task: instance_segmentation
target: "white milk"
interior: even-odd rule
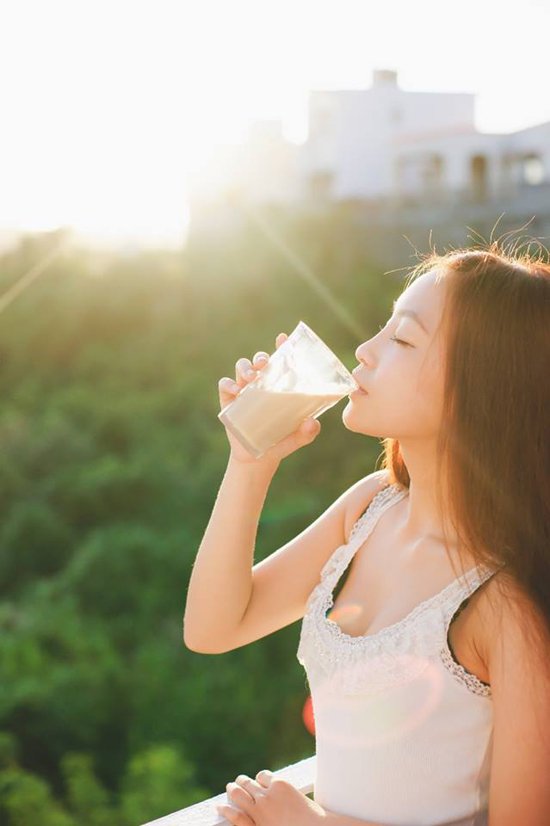
[[[304,419],[325,405],[331,406],[344,397],[342,391],[336,394],[270,390],[249,384],[245,394],[238,395],[235,399],[219,417],[224,424],[253,456],[258,456],[296,430]]]

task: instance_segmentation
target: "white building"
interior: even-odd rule
[[[371,88],[362,90],[312,91],[309,98],[307,140],[301,145],[291,144],[283,138],[280,124],[273,122],[256,123],[246,143],[228,151],[212,189],[222,201],[245,204],[341,201],[381,201],[396,208],[434,203],[492,203],[495,208],[516,198],[525,199],[536,208],[550,213],[550,122],[507,134],[479,133],[474,124],[475,95],[468,93],[412,92],[399,88],[397,73],[391,70],[375,70]],[[191,194],[191,221],[201,213],[210,199],[200,187]]]
[[[349,91],[311,92],[308,117],[309,131],[303,154],[303,167],[307,180],[313,175],[326,175],[326,185],[334,199],[381,197],[393,193],[395,185],[395,166],[396,156],[409,140],[426,133],[451,136],[469,134],[474,131],[474,98],[473,94],[451,93],[408,92],[398,88],[396,71],[381,70],[374,72],[372,87],[365,90]]]

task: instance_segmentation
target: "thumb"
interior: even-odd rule
[[[311,416],[301,422],[297,429],[283,440],[281,444],[286,456],[298,449],[314,441],[320,431],[321,427],[320,423]]]
[[[301,434],[310,437],[314,437],[319,433],[321,426],[319,421],[313,417],[309,417],[301,423],[299,430]]]

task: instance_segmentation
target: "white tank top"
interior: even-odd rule
[[[355,637],[345,633],[325,613],[332,607],[334,589],[358,548],[364,543],[382,513],[409,493],[407,489],[395,483],[378,492],[353,528],[348,542],[336,549],[322,570],[319,583],[310,594],[302,624],[297,659],[305,668],[310,689],[315,726],[316,752],[314,800],[330,811],[391,826],[486,826],[492,733],[491,687],[456,663],[446,637],[452,619],[462,604],[494,571],[474,567],[430,598],[420,603],[403,619],[371,635]]]

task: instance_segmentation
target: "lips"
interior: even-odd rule
[[[358,387],[364,391],[366,393],[368,392],[366,388],[358,381],[357,375],[356,373],[352,371],[352,376],[353,374],[354,379],[358,385]]]

